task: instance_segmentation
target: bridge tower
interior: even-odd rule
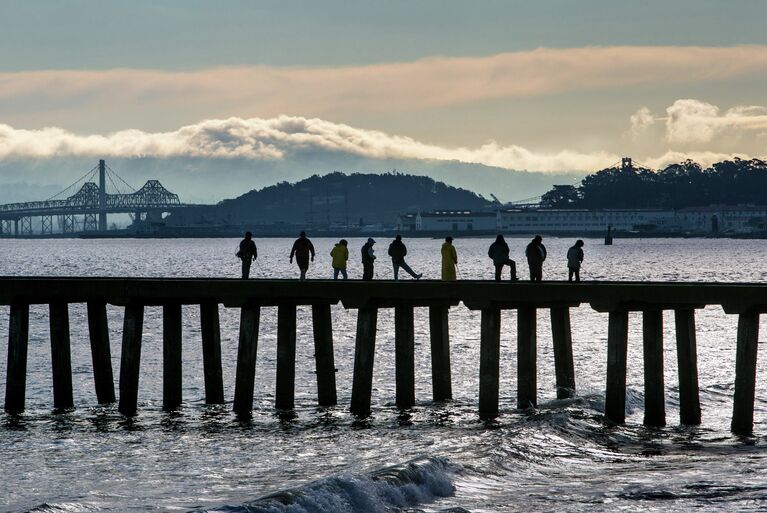
[[[106,231],[107,229],[106,197],[106,169],[105,160],[101,159],[99,162],[99,208],[98,231]]]
[[[633,167],[632,158],[630,157],[623,157],[621,161],[621,169],[624,171],[631,171]]]

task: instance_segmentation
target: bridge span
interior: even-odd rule
[[[197,205],[181,203],[178,195],[169,191],[157,180],[149,180],[139,189],[135,190],[106,165],[105,160],[99,160],[99,164],[74,183],[48,200],[0,205],[0,237],[20,237],[33,235],[38,227],[40,235],[51,235],[55,233],[70,234],[81,232],[104,232],[108,230],[107,214],[129,214],[134,221],[149,220],[162,220],[162,214]],[[61,197],[81,183],[78,191],[67,197]],[[107,192],[107,179],[112,185],[113,193]],[[33,218],[39,218],[39,223],[33,223]],[[94,182],[96,173],[98,173],[98,183]]]

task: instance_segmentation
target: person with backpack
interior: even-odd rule
[[[345,239],[341,239],[330,252],[330,256],[332,257],[333,279],[337,281],[339,273],[342,275],[344,280],[348,279],[348,276],[346,268],[349,255],[348,248],[348,243]]]
[[[572,247],[570,247],[567,253],[568,278],[568,282],[572,282],[575,276],[575,282],[580,282],[580,278],[579,273],[582,262],[584,258],[584,253],[582,249],[584,245],[584,241],[579,239]]]
[[[367,242],[361,247],[361,255],[363,267],[363,275],[362,279],[368,281],[372,280],[374,275],[374,262],[376,258],[374,252],[373,245],[377,242],[372,238],[368,238]]]
[[[502,273],[504,266],[508,265],[510,268],[510,279],[513,281],[517,281],[516,264],[514,260],[510,259],[510,250],[508,245],[505,241],[503,235],[498,234],[495,242],[490,245],[488,252],[488,257],[491,258],[495,267],[495,281],[501,281]]]
[[[545,246],[542,243],[542,238],[540,235],[536,235],[528,245],[525,252],[528,262],[530,273],[530,277],[531,281],[536,282],[542,281],[542,265],[546,258],[547,254]]]
[[[245,234],[245,238],[239,243],[239,248],[235,255],[242,260],[242,279],[248,279],[251,266],[253,261],[257,260],[257,248],[254,241],[252,239],[252,233],[248,230]]]
[[[406,247],[402,241],[401,235],[397,235],[394,240],[390,245],[388,249],[388,254],[391,258],[394,272],[394,280],[397,281],[400,267],[409,274],[416,280],[419,280],[422,276],[422,274],[418,274],[413,271],[405,261],[404,259],[407,253]]]
[[[307,237],[305,232],[301,231],[298,239],[296,239],[292,247],[290,255],[290,263],[292,264],[294,255],[300,271],[300,280],[305,280],[309,265],[309,260],[314,261],[315,254],[315,250],[312,243]]]

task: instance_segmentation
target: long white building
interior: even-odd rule
[[[645,209],[606,209],[598,210],[576,209],[514,208],[502,208],[495,211],[442,210],[425,213],[420,212],[399,215],[397,226],[398,231],[453,232],[550,233],[604,233],[609,225],[616,231],[662,232],[669,233],[747,233],[767,229],[767,206],[726,206],[717,205],[705,207],[692,207],[679,210]]]

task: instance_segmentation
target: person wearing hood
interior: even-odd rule
[[[300,280],[305,280],[307,271],[308,271],[310,258],[313,263],[315,255],[315,250],[312,243],[307,237],[305,232],[301,231],[298,239],[296,239],[292,247],[290,255],[290,263],[292,263],[295,256],[300,272]]]
[[[447,281],[456,281],[457,255],[456,250],[452,243],[454,238],[447,236],[441,248],[442,266],[442,280]]]
[[[394,280],[397,281],[400,267],[409,274],[416,280],[419,280],[423,275],[415,273],[405,261],[404,259],[407,253],[406,247],[402,241],[401,235],[397,235],[394,240],[390,245],[388,249],[388,254],[391,258],[394,272]]]
[[[508,265],[510,268],[510,279],[513,281],[517,281],[516,264],[514,260],[510,259],[510,250],[508,245],[505,241],[503,235],[499,234],[494,243],[491,244],[488,251],[488,257],[492,259],[495,267],[495,281],[501,281],[502,273],[504,266]]]
[[[376,258],[374,252],[373,245],[377,242],[372,238],[368,238],[367,242],[361,247],[361,253],[363,268],[363,275],[362,279],[368,281],[372,280],[374,275],[374,262]]]
[[[528,262],[530,273],[530,277],[531,281],[536,282],[542,281],[542,265],[546,258],[547,254],[545,246],[542,243],[542,238],[540,235],[536,235],[528,245],[525,252]]]
[[[342,275],[344,280],[348,279],[347,269],[347,263],[349,254],[348,249],[348,243],[345,239],[341,239],[330,252],[330,256],[332,257],[333,279],[337,281],[339,273]]]
[[[580,282],[580,278],[579,273],[582,262],[584,258],[584,253],[582,248],[584,245],[584,241],[579,239],[572,247],[570,247],[567,253],[568,278],[568,282],[572,282],[574,277],[576,282]]]

